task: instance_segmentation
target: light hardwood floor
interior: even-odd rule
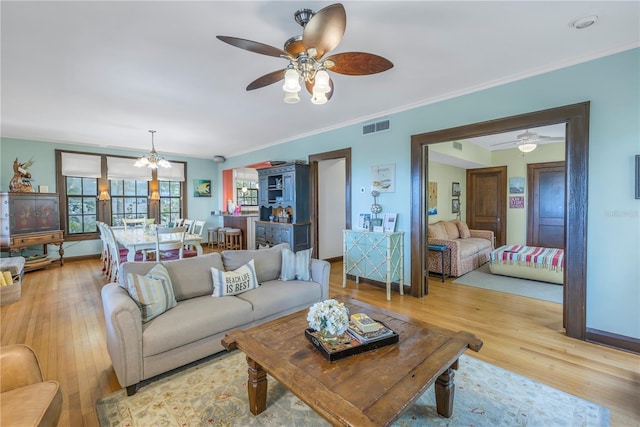
[[[346,290],[342,288],[342,263],[332,264],[330,295],[349,294],[364,301],[455,330],[467,330],[485,342],[480,352],[467,354],[572,394],[608,407],[611,412],[611,426],[640,426],[640,356],[568,338],[563,334],[561,305],[454,284],[449,280],[442,284],[438,279],[430,280],[430,294],[421,300],[394,292],[390,302],[386,302],[383,288],[349,282]],[[46,377],[60,382],[65,400],[59,426],[97,426],[95,407],[96,400],[119,389],[106,348],[100,289],[106,281],[100,270],[101,263],[97,260],[66,262],[64,268],[57,267],[25,274],[21,301],[0,308],[1,344],[25,343],[33,347],[39,356]]]

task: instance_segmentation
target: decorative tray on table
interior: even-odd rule
[[[362,333],[355,324],[350,323],[350,327],[345,333],[340,336],[327,340],[321,337],[320,333],[310,328],[305,329],[305,337],[312,343],[325,359],[331,362],[346,358],[347,357],[399,342],[399,336],[396,332],[385,326],[382,322],[378,322],[381,326],[378,331],[367,333]]]

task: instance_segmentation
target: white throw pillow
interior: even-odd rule
[[[306,281],[311,281],[311,270],[310,272],[311,258],[313,248],[305,250],[299,251],[295,253],[288,248],[282,248],[282,263],[280,276],[280,280],[287,281],[296,279]]]
[[[177,305],[170,277],[165,267],[160,264],[156,264],[145,276],[129,273],[127,276],[127,289],[130,295],[136,302],[140,308],[143,322],[149,321]]]
[[[255,271],[254,260],[250,260],[248,263],[235,270],[227,272],[212,267],[211,269],[214,286],[213,297],[220,297],[230,295],[234,295],[242,293],[252,289],[256,289],[259,285]]]

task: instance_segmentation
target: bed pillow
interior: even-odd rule
[[[239,294],[257,288],[259,285],[257,278],[254,264],[254,260],[250,260],[248,263],[232,271],[227,272],[213,267],[211,269],[213,282],[214,286],[213,297],[220,297]]]
[[[282,248],[282,263],[281,267],[280,280],[287,281],[297,279],[295,280],[312,281],[310,268],[311,262],[312,248],[305,250],[299,251],[295,253],[288,248]]]
[[[130,295],[136,302],[141,309],[142,321],[146,323],[177,305],[170,277],[165,267],[160,264],[156,264],[145,276],[129,273],[127,276],[127,289]]]

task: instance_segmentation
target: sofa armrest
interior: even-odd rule
[[[107,347],[115,373],[121,386],[125,387],[139,383],[143,378],[142,328],[142,321],[141,312],[137,304],[128,294],[126,290],[116,283],[108,283],[103,287],[101,292],[106,328]]]
[[[311,276],[313,281],[320,284],[322,289],[322,300],[328,299],[329,289],[329,283],[330,269],[331,265],[328,261],[311,258]]]
[[[11,344],[0,348],[0,370],[2,381],[0,381],[0,392],[4,392],[37,383],[42,382],[43,378],[39,362],[35,353],[29,346],[22,344]]]
[[[491,243],[491,248],[494,249],[495,247],[495,241],[494,232],[489,230],[470,230],[471,237],[478,238],[482,238],[490,241]]]

